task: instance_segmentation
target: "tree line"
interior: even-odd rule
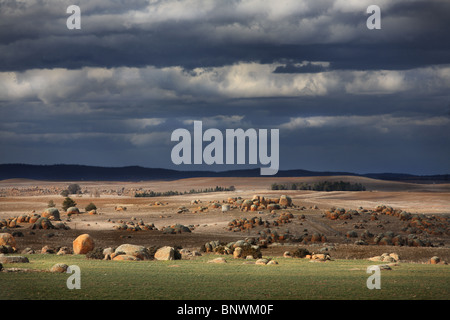
[[[271,190],[301,190],[322,191],[366,191],[366,187],[359,183],[353,183],[341,181],[337,182],[337,181],[333,182],[327,181],[322,181],[320,182],[312,183],[312,184],[301,182],[303,183],[297,183],[283,184],[273,183],[271,186]]]
[[[135,197],[161,197],[172,196],[190,194],[204,193],[215,192],[231,191],[235,191],[235,186],[225,187],[215,186],[217,187],[213,187],[204,189],[192,189],[188,191],[174,191],[172,190],[163,192],[149,191],[137,192],[135,193]]]

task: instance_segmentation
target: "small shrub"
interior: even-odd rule
[[[299,248],[293,252],[292,255],[294,257],[299,258],[303,258],[307,256],[305,255],[309,255],[311,254],[307,249],[303,248]]]
[[[81,192],[81,187],[77,184],[71,184],[69,185],[67,191],[68,189],[69,194],[77,194]]]
[[[88,212],[92,210],[96,210],[97,208],[95,204],[91,202],[92,203],[90,203],[85,207],[85,211]]]
[[[86,258],[89,259],[93,259],[102,260],[104,257],[103,252],[103,248],[94,248],[94,249],[86,254]]]
[[[66,211],[67,209],[71,207],[75,207],[76,206],[76,202],[72,199],[70,197],[66,197],[62,204],[62,208]]]

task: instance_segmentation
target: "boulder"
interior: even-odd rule
[[[264,258],[263,258],[256,260],[255,264],[260,265],[264,265],[268,264],[269,260]]]
[[[240,247],[236,247],[233,252],[233,256],[236,260],[236,258],[240,258],[242,255],[243,249]]]
[[[40,217],[32,224],[31,229],[44,229],[46,230],[50,229],[54,229],[54,227],[49,218],[44,217]]]
[[[28,258],[21,256],[7,256],[3,254],[0,254],[0,263],[4,264],[13,263],[29,263],[29,262]]]
[[[42,214],[41,216],[47,218],[54,220],[60,220],[60,213],[58,209],[54,208],[47,208]]]
[[[61,263],[57,263],[51,267],[50,272],[60,273],[64,273],[67,272],[68,266],[68,265]]]
[[[76,254],[85,254],[93,250],[95,246],[93,238],[88,234],[83,234],[79,236],[73,241],[73,252]]]
[[[216,258],[212,260],[209,260],[208,263],[227,263],[226,259],[222,257],[218,257],[220,258]]]
[[[121,254],[122,255],[117,255],[111,260],[118,261],[139,261],[140,259],[134,256]]]
[[[375,262],[379,262],[383,261],[384,257],[380,256],[375,256],[370,258],[367,260]]]
[[[47,245],[46,244],[43,248],[42,246],[41,253],[44,254],[53,254],[55,253],[55,249],[54,248]]]
[[[164,246],[156,251],[154,258],[157,260],[175,260],[175,249],[172,247],[168,246]]]
[[[78,208],[76,207],[71,207],[67,209],[66,213],[69,215],[76,214],[80,214],[80,212]]]
[[[148,251],[145,247],[137,245],[127,244],[122,244],[124,245],[120,245],[115,251],[114,250],[115,256],[122,255],[126,255],[133,256],[139,259],[140,260],[147,260],[151,259],[150,253]]]
[[[68,247],[62,247],[58,250],[57,255],[63,255],[72,254],[72,252],[70,248]]]
[[[16,248],[16,243],[14,238],[11,234],[7,233],[0,233],[0,245],[8,245],[12,247],[12,248]]]
[[[311,260],[322,261],[330,260],[330,256],[328,254],[324,254],[322,253],[320,254],[314,254],[311,256]]]
[[[4,254],[15,253],[17,250],[9,245],[0,245],[0,253]]]
[[[287,206],[288,207],[292,205],[292,200],[289,196],[283,195],[280,196],[279,205],[283,206]]]
[[[389,265],[385,264],[386,265],[379,265],[380,270],[392,270],[392,269]]]
[[[436,256],[434,256],[430,259],[429,263],[432,264],[438,264],[440,262],[440,258]]]

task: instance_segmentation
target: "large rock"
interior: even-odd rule
[[[54,227],[49,218],[44,217],[40,217],[35,221],[36,222],[32,224],[31,229],[43,229],[47,230],[50,229],[54,229]]]
[[[291,206],[292,204],[292,200],[289,196],[283,195],[280,196],[279,204],[282,206]]]
[[[218,257],[220,258],[216,258],[212,260],[209,260],[208,263],[227,263],[226,259],[222,257]]]
[[[29,262],[28,258],[21,256],[7,256],[3,254],[0,254],[0,263],[6,264],[11,263],[27,263]]]
[[[260,265],[266,265],[269,261],[268,259],[262,258],[260,259],[258,259],[255,263],[255,264]]]
[[[141,260],[147,260],[151,258],[150,254],[146,248],[142,246],[129,244],[123,244],[118,247],[115,251],[115,258],[119,255],[124,255],[133,256]]]
[[[60,213],[58,209],[54,208],[48,208],[42,213],[42,217],[48,218],[54,220],[60,220]]]
[[[139,261],[140,259],[134,256],[129,255],[125,255],[123,254],[121,255],[117,255],[111,260],[118,261]]]
[[[60,273],[64,273],[67,272],[68,266],[68,265],[61,263],[57,263],[51,267],[50,272]]]
[[[165,246],[157,250],[154,256],[155,259],[158,260],[175,260],[175,250],[174,248],[169,246]]]
[[[16,248],[16,243],[14,238],[11,234],[7,233],[0,233],[0,246],[3,245],[7,246],[7,245],[13,248]]]
[[[236,247],[233,253],[234,258],[240,258],[242,255],[243,249],[241,247],[237,247],[237,249]]]
[[[438,264],[440,262],[440,258],[436,256],[433,256],[429,261],[430,264]]]
[[[76,254],[85,254],[93,250],[95,246],[93,238],[88,234],[83,234],[79,236],[73,241],[73,252]]]
[[[76,207],[71,207],[69,208],[68,208],[66,212],[69,216],[73,214],[80,214],[80,212],[78,208]]]

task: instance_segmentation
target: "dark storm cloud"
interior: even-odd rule
[[[53,163],[75,163],[112,166],[131,165],[170,167],[171,133],[176,128],[192,129],[193,120],[202,120],[205,128],[280,128],[280,169],[336,170],[364,172],[391,171],[421,173],[449,173],[450,138],[448,108],[450,101],[450,43],[448,39],[450,3],[443,1],[367,1],[331,0],[309,1],[288,0],[216,1],[205,0],[131,1],[15,1],[7,0],[0,3],[0,162]],[[366,7],[377,3],[382,9],[382,30],[368,30]],[[82,11],[82,30],[68,30],[66,7],[72,4],[79,5]]]
[[[343,69],[402,69],[450,62],[447,52],[450,46],[446,32],[450,27],[450,22],[444,12],[450,12],[450,4],[443,1],[395,2],[382,2],[383,32],[369,31],[365,25],[368,14],[364,11],[368,6],[365,1],[356,2],[330,1],[284,1],[280,2],[254,1],[158,1],[149,3],[145,1],[116,2],[104,1],[78,1],[82,11],[82,30],[67,30],[65,23],[68,16],[64,11],[72,1],[31,1],[18,4],[14,1],[4,1],[0,8],[0,70],[17,70],[60,67],[75,68],[86,66],[116,67],[121,66],[181,66],[188,68],[228,65],[240,61],[257,61],[263,63],[271,63],[285,59],[295,62],[308,61],[329,61],[334,68]]]

